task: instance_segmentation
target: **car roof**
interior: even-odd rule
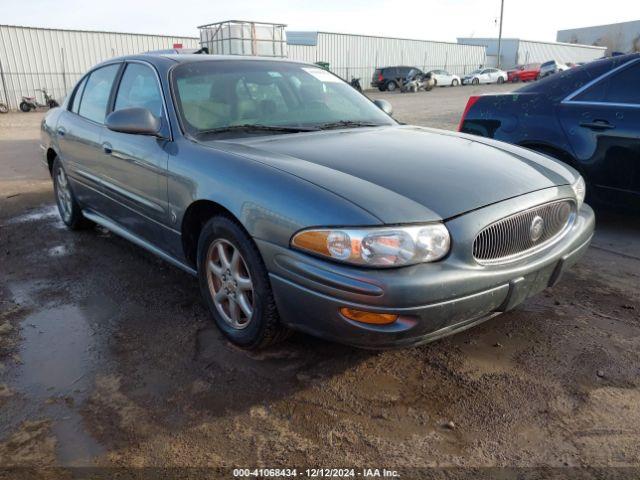
[[[587,83],[616,68],[624,65],[632,61],[640,59],[640,53],[633,53],[625,55],[603,58],[560,72],[542,79],[537,82],[529,84],[517,90],[516,93],[545,93],[556,99],[563,98],[571,92],[576,90]]]
[[[199,54],[185,54],[158,52],[152,52],[123,56],[112,58],[101,63],[95,66],[121,61],[134,60],[140,60],[149,62],[158,66],[162,65],[173,64],[191,63],[211,61],[265,61],[295,64],[311,65],[320,68],[316,65],[305,62],[276,57],[247,56],[235,55]]]

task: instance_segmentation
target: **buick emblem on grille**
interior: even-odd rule
[[[537,215],[532,219],[529,231],[531,241],[534,242],[538,241],[542,236],[544,229],[544,222],[543,218]]]

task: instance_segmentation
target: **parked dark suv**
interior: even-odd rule
[[[405,79],[412,69],[418,70],[420,75],[424,75],[423,72],[415,67],[405,66],[395,66],[391,67],[379,68],[375,70],[372,79],[371,86],[377,88],[381,91],[393,91],[400,87],[399,79]]]

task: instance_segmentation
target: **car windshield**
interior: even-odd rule
[[[482,73],[482,70],[476,70],[472,71],[469,75],[473,75]]]
[[[288,133],[326,128],[342,128],[362,126],[392,125],[397,123],[368,99],[338,77],[323,69],[308,65],[266,60],[217,60],[184,63],[172,71],[172,84],[177,107],[185,133],[195,136],[223,133],[237,135]]]

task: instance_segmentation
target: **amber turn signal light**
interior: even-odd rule
[[[340,309],[340,313],[346,318],[363,323],[382,325],[390,324],[394,322],[398,319],[399,315],[395,314],[386,314],[369,312],[344,307]]]

